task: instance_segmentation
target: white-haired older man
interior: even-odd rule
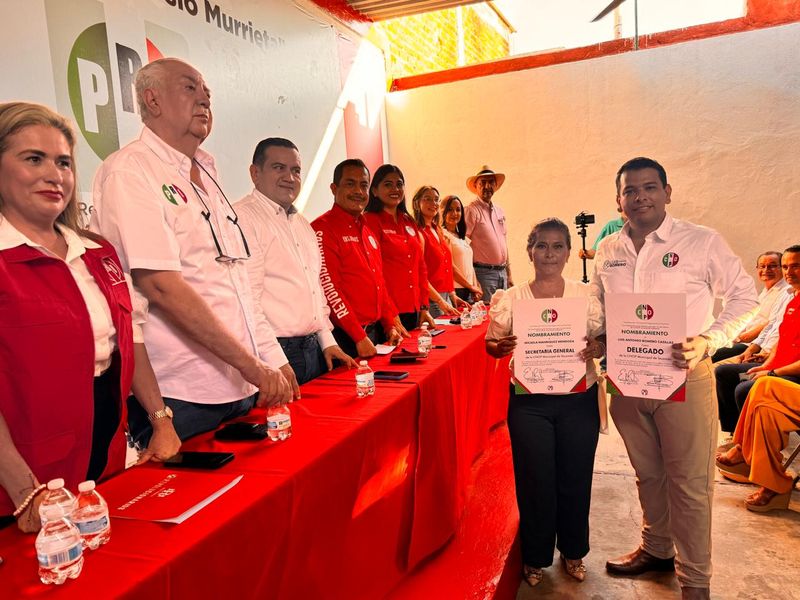
[[[130,272],[135,285],[150,302],[150,317],[144,328],[145,343],[164,398],[165,409],[145,415],[132,404],[129,420],[133,436],[144,443],[151,433],[149,423],[171,417],[181,439],[216,428],[221,422],[246,413],[257,401],[259,405],[289,402],[294,379],[275,338],[257,347],[255,333],[257,328],[244,261],[250,253],[235,212],[218,181],[213,157],[199,147],[210,133],[212,122],[210,91],[199,71],[182,60],[167,58],[149,63],[138,72],[134,86],[144,127],[139,138],[108,157],[97,172],[93,188],[95,210],[91,226],[115,245],[125,270]]]

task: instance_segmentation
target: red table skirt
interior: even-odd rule
[[[376,598],[385,595],[412,568],[447,543],[460,519],[471,464],[484,448],[490,427],[506,418],[509,362],[494,360],[483,352],[484,326],[465,331],[450,326],[435,344],[448,346],[416,364],[390,366],[388,357],[376,357],[369,362],[374,369],[406,370],[411,376],[399,382],[378,382],[375,397],[357,399],[353,371],[338,369],[302,386],[302,399],[292,405],[293,437],[284,443],[220,442],[207,433],[184,444],[186,450],[234,451],[237,458],[217,472],[244,475],[241,483],[180,525],[112,519],[112,539],[107,545],[86,554],[83,574],[61,586],[45,586],[38,581],[33,537],[10,527],[0,531],[0,554],[6,562],[0,569],[0,598],[50,597],[211,598]],[[246,420],[264,420],[263,411],[255,410]],[[139,468],[166,469],[152,463]]]

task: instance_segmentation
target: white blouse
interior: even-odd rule
[[[495,339],[512,334],[512,324],[513,304],[515,300],[528,299],[535,299],[530,286],[531,281],[527,281],[521,285],[516,285],[506,290],[497,290],[492,298],[489,313],[490,322],[486,334],[486,339]],[[564,297],[589,297],[589,286],[573,280],[565,279]],[[586,385],[588,389],[597,382],[598,364],[597,359],[589,359],[585,362],[587,367],[586,376]]]
[[[473,253],[470,240],[467,238],[462,239],[445,229],[445,236],[451,251],[453,263],[453,267],[459,271],[472,286],[477,287],[478,285],[477,279],[473,265]],[[463,286],[455,282],[455,287],[465,289]]]

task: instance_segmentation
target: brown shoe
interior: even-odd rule
[[[665,559],[658,558],[648,553],[641,547],[631,553],[606,562],[606,570],[610,573],[628,576],[633,576],[642,574],[651,571],[664,572],[674,571],[674,557]]]
[[[710,600],[710,593],[709,588],[685,587],[681,587],[682,595],[682,600]]]

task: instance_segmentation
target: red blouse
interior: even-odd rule
[[[383,262],[383,275],[389,295],[399,313],[408,313],[417,311],[421,305],[428,305],[428,275],[422,248],[420,232],[414,220],[406,214],[397,212],[397,221],[387,212],[382,210],[376,213],[365,213],[364,217],[369,227],[377,236]]]
[[[428,278],[431,284],[439,292],[450,292],[454,290],[454,282],[452,264],[452,256],[442,231],[435,233],[429,226],[422,229],[423,236],[425,239],[425,248],[424,255],[428,273]]]

